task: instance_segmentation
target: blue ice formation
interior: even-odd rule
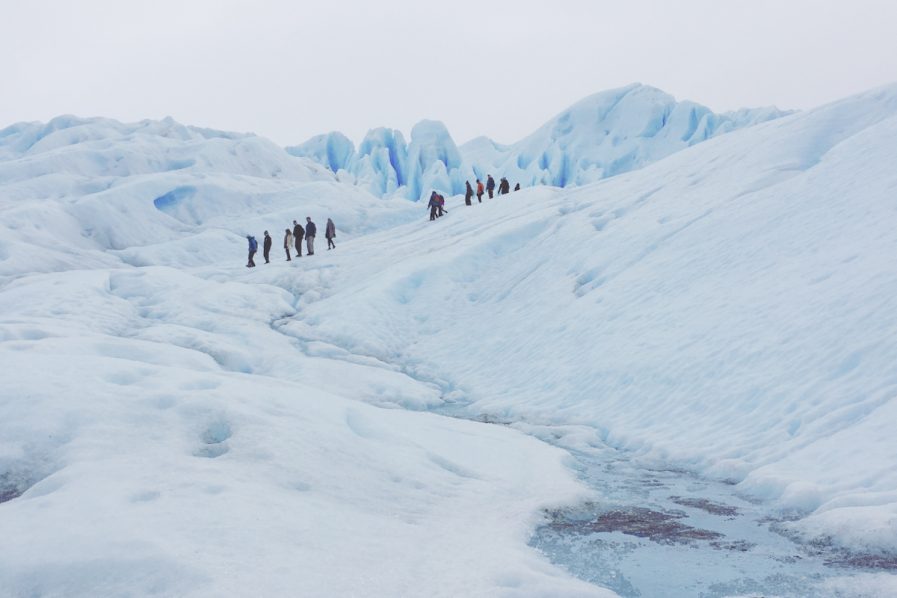
[[[400,132],[383,128],[371,130],[356,151],[344,135],[335,132],[315,137],[304,143],[287,149],[293,155],[311,158],[335,172],[345,170],[360,185],[379,195],[399,194],[413,200],[427,198],[433,189],[448,194],[463,193],[465,181],[492,175],[497,180],[503,176],[524,186],[545,185],[564,187],[585,184],[639,168],[715,136],[784,116],[789,113],[773,108],[747,109],[725,113],[715,113],[705,106],[689,101],[679,102],[662,90],[638,83],[592,95],[571,106],[527,137],[511,145],[503,145],[483,136],[458,147],[442,122],[425,120],[412,129],[410,143],[406,144]]]

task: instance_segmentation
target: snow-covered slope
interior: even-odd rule
[[[489,173],[498,181],[501,175],[524,186],[547,185],[562,187],[581,185],[639,168],[680,150],[721,134],[784,116],[785,112],[773,108],[747,109],[719,115],[692,101],[677,102],[672,96],[650,86],[634,84],[593,95],[570,107],[524,139],[512,145],[504,146],[484,137],[477,138],[457,148],[442,123],[425,121],[414,127],[408,147],[399,132],[386,129],[373,129],[356,152],[347,138],[338,132],[318,136],[300,145],[286,148],[293,155],[312,158],[336,172],[342,170],[374,194],[385,195],[399,191],[404,196],[415,200],[427,197],[433,188],[451,194],[463,193],[465,181],[484,180]]]
[[[318,297],[338,264],[324,255],[284,262],[280,233],[294,219],[336,220],[340,246],[365,233],[419,217],[421,211],[411,202],[376,198],[258,137],[200,131],[168,121],[131,124],[63,117],[48,124],[18,124],[0,133],[0,351],[0,538],[0,596],[308,596],[611,595],[560,572],[526,543],[540,508],[585,495],[563,463],[564,453],[511,430],[396,409],[440,404],[439,388],[362,358],[284,334],[283,324],[295,316],[297,299]],[[260,237],[266,227],[275,237],[272,265],[244,269],[247,232]]]
[[[449,216],[432,223],[412,201],[380,198],[258,138],[201,131],[167,122],[129,125],[99,120],[16,126],[0,132],[0,361],[5,365],[0,397],[0,538],[0,587],[12,595],[401,595],[605,596],[609,593],[573,579],[526,545],[541,509],[597,497],[575,480],[566,453],[520,432],[525,431],[582,449],[610,444],[646,466],[683,469],[734,483],[737,491],[798,517],[785,527],[802,538],[831,541],[858,554],[893,559],[897,551],[897,449],[892,430],[897,413],[897,228],[893,227],[897,189],[897,86],[709,139],[634,171],[573,189],[536,187],[467,208],[459,196],[449,198]],[[245,233],[277,232],[304,215],[337,221],[337,250],[285,263],[276,233],[273,264],[244,269]],[[372,134],[366,155],[411,179],[410,166],[455,160],[450,145],[410,144],[386,130]],[[896,590],[894,575],[868,581],[879,595]],[[510,424],[496,427],[422,412],[427,410]],[[442,136],[437,125],[425,125],[418,139]],[[507,149],[480,144],[477,151],[494,157]]]
[[[895,201],[897,190],[897,87],[889,87],[711,140],[642,169],[571,191],[532,189],[469,208],[452,201],[450,218],[377,236],[346,250],[345,263],[327,301],[300,304],[305,318],[292,323],[302,334],[409,367],[419,377],[441,381],[470,415],[484,414],[497,421],[591,425],[603,441],[633,451],[650,463],[680,467],[737,483],[741,491],[805,516],[790,527],[813,538],[829,537],[857,551],[897,554],[897,448],[892,427],[897,418],[897,235]]]
[[[134,246],[160,245],[158,253],[143,253],[148,264],[203,265],[232,251],[239,238],[251,233],[261,240],[263,229],[269,229],[279,250],[284,229],[295,219],[334,217],[344,234],[353,235],[413,217],[417,212],[401,202],[378,199],[358,188],[339,184],[331,172],[312,161],[293,157],[271,142],[257,136],[218,132],[186,127],[170,119],[127,124],[107,119],[57,118],[47,124],[23,123],[0,130],[0,209],[4,210],[0,233],[0,275],[120,264],[122,260],[135,264]],[[172,245],[179,247],[179,253],[171,253]]]

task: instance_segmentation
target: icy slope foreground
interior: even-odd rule
[[[483,136],[457,148],[443,124],[429,121],[420,122],[412,132],[410,145],[406,145],[400,132],[383,129],[373,129],[355,153],[350,141],[339,132],[318,136],[300,145],[286,148],[293,155],[312,158],[337,173],[341,170],[373,193],[383,195],[400,191],[404,196],[415,200],[427,197],[433,189],[452,194],[464,193],[464,181],[484,180],[491,173],[497,182],[502,175],[525,186],[548,185],[563,187],[581,185],[639,168],[683,149],[724,133],[781,117],[787,113],[771,108],[755,109],[719,114],[693,102],[678,102],[671,96],[655,88],[636,84],[587,97],[563,112],[526,138],[510,146],[500,145]]]
[[[307,335],[411,368],[417,377],[440,381],[472,415],[487,414],[492,420],[593,425],[604,441],[632,451],[649,463],[678,466],[737,483],[744,494],[777,501],[783,511],[803,516],[789,528],[813,538],[829,538],[860,553],[897,555],[897,448],[892,427],[897,418],[897,237],[895,201],[897,194],[897,88],[890,87],[714,139],[643,169],[573,191],[530,190],[468,209],[453,201],[450,218],[365,239],[365,244],[346,249],[346,267],[328,300],[302,305]]]
[[[339,262],[322,251],[312,260],[283,262],[279,228],[310,214],[322,227],[328,214],[337,222],[340,247],[362,233],[421,217],[420,207],[403,200],[384,200],[337,181],[322,168],[255,137],[200,131],[168,121],[128,125],[100,119],[60,118],[48,124],[15,125],[0,132],[0,359],[4,365],[0,398],[0,596],[262,596],[403,595],[606,596],[611,594],[570,578],[525,544],[542,507],[576,499],[585,493],[562,463],[565,454],[510,430],[395,409],[399,406],[421,409],[441,403],[440,388],[333,347],[284,334],[300,294],[307,301],[321,297]],[[272,265],[244,269],[246,232],[258,236],[267,227],[275,237]]]
[[[581,492],[560,462],[561,453],[510,430],[400,410],[384,410],[346,399],[380,390],[431,401],[433,389],[365,366],[304,355],[294,341],[272,329],[269,323],[292,313],[292,295],[273,286],[208,280],[167,268],[122,269],[30,276],[6,285],[1,294],[4,384],[0,399],[0,535],[0,596],[136,596],[529,595],[601,596],[606,594],[561,575],[524,544],[539,507]],[[288,279],[297,271],[279,263],[267,272]],[[321,385],[304,383],[323,368],[332,379]],[[205,273],[230,279],[234,272]]]
[[[111,120],[60,117],[48,123],[23,123],[0,130],[0,207],[4,216],[0,228],[0,275],[114,265],[122,263],[194,265],[208,263],[232,255],[239,238],[251,233],[261,241],[264,229],[270,229],[276,251],[281,248],[284,229],[294,218],[304,222],[307,215],[324,223],[328,215],[338,222],[343,236],[350,236],[412,218],[418,212],[396,201],[382,201],[359,189],[337,183],[333,174],[310,160],[295,158],[271,142],[259,137],[185,127],[170,119],[127,124]],[[161,245],[155,254],[144,252],[144,261],[134,260],[134,246]],[[172,244],[181,247],[177,254],[169,251]]]

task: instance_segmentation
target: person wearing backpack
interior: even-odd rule
[[[510,185],[508,180],[503,176],[500,181],[499,190],[500,195],[508,194],[510,191]]]
[[[465,204],[468,206],[472,205],[472,202],[471,202],[474,192],[469,181],[466,181],[465,200]]]
[[[285,228],[284,247],[287,261],[291,261],[290,248],[293,244],[293,236],[291,231],[288,227],[286,230]]]
[[[437,206],[438,212],[437,217],[442,217],[445,213],[444,207],[445,203],[445,199],[443,195],[437,193],[436,198],[437,202]]]
[[[269,256],[272,245],[272,239],[268,232],[269,231],[264,231],[263,252],[265,263],[270,263]]]
[[[314,222],[312,222],[311,217],[306,217],[307,223],[305,229],[305,235],[307,247],[307,255],[309,256],[314,255],[314,239],[316,235],[316,226]]]
[[[293,228],[293,239],[295,244],[296,254],[297,257],[302,257],[302,252],[301,248],[302,246],[302,242],[305,232],[302,226],[298,224],[296,220],[293,220],[294,227]]]
[[[430,221],[434,221],[437,217],[438,207],[438,196],[435,190],[431,194],[427,207],[428,207],[430,211],[429,217]]]
[[[332,241],[335,237],[335,225],[330,217],[329,219],[328,217],[325,229],[325,237],[328,243],[328,250],[335,248],[335,243]]]
[[[495,182],[493,178],[490,173],[487,177],[486,189],[491,200],[493,198],[493,194],[495,187]]]
[[[254,262],[254,256],[257,250],[257,242],[255,238],[251,235],[247,235],[248,245],[248,262],[245,267],[255,267],[256,265]]]
[[[482,182],[478,179],[476,180],[477,186],[477,193],[478,203],[482,203],[482,197],[484,193],[484,186]]]

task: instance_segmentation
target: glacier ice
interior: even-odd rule
[[[768,114],[711,115],[684,101],[668,111],[641,99],[638,88],[594,101],[584,112],[612,124],[590,162],[579,143],[573,109],[524,145],[504,146],[481,137],[458,149],[441,126],[427,122],[406,140],[394,130],[376,130],[356,163],[337,137],[318,154],[344,166],[337,171],[251,135],[218,134],[164,120],[130,124],[70,117],[6,127],[0,134],[0,349],[5,367],[0,397],[0,537],[0,586],[17,594],[361,594],[608,596],[608,592],[573,579],[525,544],[543,509],[607,499],[576,481],[568,454],[535,439],[582,451],[610,446],[637,469],[664,468],[680,496],[695,487],[680,470],[720,482],[720,489],[780,514],[781,533],[859,555],[840,580],[819,580],[836,595],[890,595],[897,589],[892,573],[853,575],[857,566],[897,553],[895,447],[897,328],[894,209],[897,88],[891,86],[723,136],[720,132]],[[415,185],[453,185],[505,161],[571,189],[542,185],[513,195],[513,210],[500,200],[466,209],[458,197],[447,197],[452,214],[433,223],[402,194]],[[345,243],[314,258],[244,269],[245,236],[305,217],[333,217]],[[490,426],[411,411],[430,410],[509,425]],[[721,595],[760,590],[726,583]],[[660,500],[673,499],[648,479]]]
[[[335,172],[344,168],[373,194],[386,195],[398,192],[403,196],[415,200],[427,197],[433,189],[451,195],[463,193],[464,182],[492,174],[497,180],[503,176],[525,187],[540,185],[563,187],[583,185],[644,166],[671,154],[716,136],[784,116],[788,113],[772,108],[747,109],[719,114],[691,101],[677,102],[671,95],[649,86],[635,84],[591,95],[575,104],[522,140],[510,145],[501,145],[483,136],[457,147],[443,124],[436,121],[423,121],[413,127],[410,145],[404,146],[399,132],[386,129],[373,129],[355,152],[348,140],[339,132],[318,136],[302,144],[287,148],[290,153],[315,159]],[[339,160],[332,159],[331,146],[339,147]],[[378,154],[388,148],[389,159]]]

